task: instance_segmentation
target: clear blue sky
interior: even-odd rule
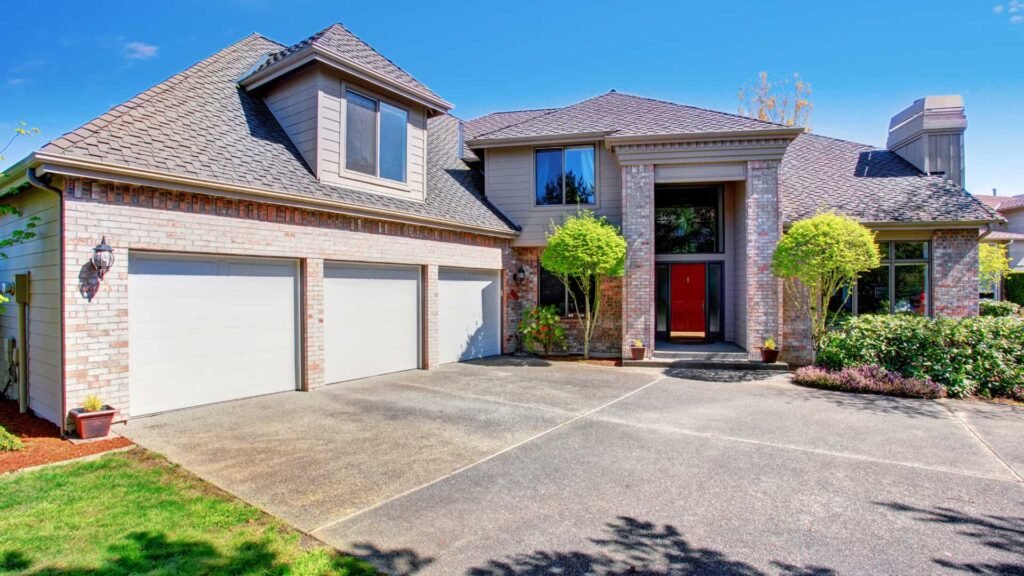
[[[383,2],[246,0],[153,2],[35,1],[6,6],[0,65],[0,130],[8,134],[20,119],[42,129],[41,136],[16,143],[6,154],[8,165],[36,147],[254,31],[283,43],[293,43],[334,22],[340,22],[457,106],[454,112],[465,119],[496,110],[564,105],[611,89],[735,112],[736,90],[763,70],[776,77],[798,72],[814,86],[814,132],[883,146],[889,116],[926,94],[960,93],[965,97],[969,122],[967,137],[967,186],[975,193],[1024,194],[1024,4],[1018,0],[966,0],[823,2],[566,2]]]

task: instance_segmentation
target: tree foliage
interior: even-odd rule
[[[791,79],[776,82],[770,81],[767,72],[761,71],[755,84],[749,84],[740,88],[737,93],[739,104],[738,111],[740,115],[794,127],[802,127],[810,132],[810,122],[813,109],[811,85],[800,77],[798,73],[794,73]]]
[[[829,312],[829,304],[844,288],[852,289],[859,274],[880,266],[880,254],[872,232],[851,218],[831,211],[795,223],[782,237],[773,255],[772,272],[786,282],[786,293],[811,321],[811,337],[817,351],[836,311]]]
[[[1004,277],[1011,272],[1007,249],[1005,245],[984,242],[979,244],[979,282],[983,291],[994,292],[994,287],[998,285]]]
[[[606,278],[623,276],[625,272],[626,242],[617,228],[589,210],[581,210],[565,219],[561,224],[553,224],[547,239],[547,246],[541,257],[541,265],[561,280],[572,299],[575,309],[583,312],[577,315],[583,331],[584,357],[589,358],[590,341],[600,313],[603,297],[600,287]],[[583,303],[577,302],[577,294],[584,299]]]

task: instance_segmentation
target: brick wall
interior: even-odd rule
[[[123,418],[131,415],[128,393],[128,252],[135,250],[288,258],[300,261],[301,272],[303,388],[313,389],[323,385],[323,261],[328,260],[421,265],[425,271],[425,335],[436,337],[436,283],[431,283],[439,266],[501,269],[510,255],[508,239],[347,216],[325,212],[84,179],[68,179],[65,184],[65,363],[68,405],[74,407],[89,393],[99,393],[107,402],[121,409]],[[104,235],[115,251],[116,263],[100,284],[91,302],[80,293],[80,281],[87,282],[91,250]],[[436,358],[435,345],[424,345],[425,362]]]
[[[506,312],[508,316],[505,332],[505,353],[515,352],[518,341],[517,329],[523,310],[536,306],[538,301],[538,282],[540,271],[540,256],[543,249],[538,247],[513,248],[507,265],[506,274],[509,279],[521,266],[526,274],[524,281],[518,285],[511,281],[506,283]],[[618,357],[620,353],[621,328],[622,279],[606,279],[601,288],[603,297],[602,306],[592,338],[590,349],[592,355]],[[574,354],[583,354],[583,331],[579,320],[575,318],[563,318],[560,322],[565,329],[567,340],[567,351]]]
[[[932,239],[933,261],[933,312],[937,316],[961,317],[978,315],[979,309],[978,297],[979,293],[978,268],[978,231],[974,229],[958,230],[935,230]]]
[[[782,302],[781,296],[782,290],[781,281],[775,278],[771,270],[772,255],[782,233],[782,225],[780,208],[781,198],[778,183],[779,162],[774,160],[748,161],[748,182],[746,198],[746,259],[747,303],[747,339],[745,345],[751,359],[759,358],[758,349],[768,337],[775,339],[780,346],[786,346],[781,330]]]
[[[629,350],[634,340],[639,339],[646,345],[648,357],[652,354],[655,334],[655,257],[654,234],[654,165],[629,165],[622,168],[623,218],[622,231],[627,243],[626,275],[623,279],[621,293],[625,296],[622,306],[622,323],[620,353],[625,357],[629,357]]]

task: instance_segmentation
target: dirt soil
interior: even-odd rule
[[[85,443],[76,445],[60,437],[59,428],[54,424],[30,414],[22,414],[18,412],[18,405],[16,401],[1,400],[0,405],[0,426],[19,438],[25,446],[22,450],[10,452],[4,451],[0,452],[0,474],[24,468],[86,456],[132,445],[128,439],[117,437],[111,439]]]

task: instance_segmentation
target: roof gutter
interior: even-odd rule
[[[386,210],[269,189],[226,183],[81,159],[35,153],[33,158],[41,164],[42,172],[60,174],[66,176],[109,180],[138,185],[171,188],[183,191],[232,197],[240,199],[270,202],[302,208],[335,212],[355,217],[369,218],[507,238],[519,236],[519,231],[504,230],[466,224],[442,219],[398,213]]]
[[[25,177],[32,186],[44,191],[49,191],[57,194],[58,204],[58,272],[60,296],[59,301],[61,339],[59,367],[61,391],[60,406],[60,433],[62,437],[66,436],[67,414],[67,390],[65,352],[66,335],[65,314],[65,302],[64,293],[66,289],[65,280],[65,216],[63,191],[37,176],[35,172],[35,167],[26,167],[25,172]]]

